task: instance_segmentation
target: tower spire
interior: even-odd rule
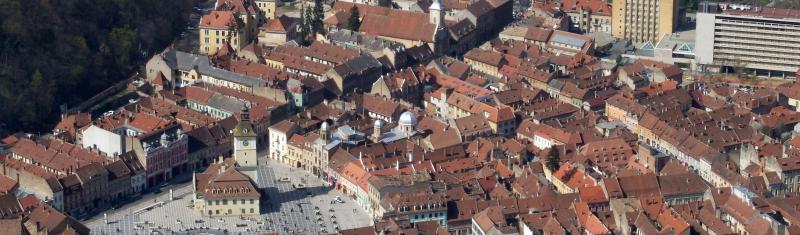
[[[241,121],[249,121],[249,116],[250,102],[246,102],[243,106],[241,112]]]

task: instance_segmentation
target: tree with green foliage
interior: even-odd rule
[[[304,44],[308,37],[309,33],[307,29],[308,29],[308,18],[306,14],[305,13],[305,8],[303,5],[300,10],[300,19],[299,28],[297,33],[298,37],[298,43],[300,44]]]
[[[323,7],[324,4],[322,0],[314,0],[313,12],[312,17],[312,21],[311,27],[313,34],[322,33],[323,31],[323,20],[324,16]]]
[[[354,5],[351,9],[347,27],[351,30],[354,31],[358,31],[360,27],[361,22],[359,18],[359,12],[358,8]]]
[[[140,64],[171,44],[186,27],[195,0],[79,0],[57,1],[27,0],[0,0],[0,40],[2,44],[0,48],[0,137],[17,131],[44,132],[51,130],[60,117],[59,106],[64,103],[73,107],[111,85],[130,76]]]
[[[779,8],[800,8],[800,1],[794,0],[780,0],[778,1],[774,1],[772,7]]]
[[[560,165],[560,154],[556,147],[552,146],[548,154],[546,161],[546,166],[549,170],[553,172],[559,169]]]
[[[305,14],[307,18],[306,25],[306,31],[309,34],[306,42],[309,42],[315,40],[316,36],[316,32],[314,28],[315,23],[314,16],[312,10],[312,8],[306,8],[305,10]]]
[[[393,3],[392,0],[379,0],[378,2],[379,6],[388,7],[392,7]]]
[[[118,64],[126,65],[130,65],[132,60],[135,56],[136,42],[137,32],[133,29],[126,25],[127,26],[112,29],[112,30],[109,36],[112,50],[117,56],[116,60]]]
[[[697,11],[697,7],[699,3],[699,0],[682,0],[680,3],[681,7],[684,8],[687,13],[693,13]]]

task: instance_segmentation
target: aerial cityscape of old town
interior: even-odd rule
[[[0,235],[103,234],[239,234],[446,235],[625,234],[800,235],[800,47],[800,0],[175,0],[162,7],[160,1],[60,0],[0,0],[0,39],[4,44],[0,64],[0,82],[0,107],[20,107],[0,112]],[[46,13],[23,13],[32,8],[65,11],[84,9],[87,14],[102,14],[93,5],[102,5],[121,16],[82,21],[78,25],[99,24],[99,37],[63,36],[68,23],[58,24],[52,30],[34,27],[36,19],[49,20]],[[55,62],[86,64],[59,66],[7,54],[30,52],[25,36],[79,46],[41,46]],[[151,15],[166,15],[181,6],[174,23]],[[37,64],[30,74],[17,64]],[[63,81],[88,77],[66,86]],[[141,40],[166,34],[167,39]]]

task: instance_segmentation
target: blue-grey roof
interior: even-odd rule
[[[205,75],[235,83],[253,87],[259,87],[266,86],[266,81],[259,78],[253,77],[238,73],[233,72],[212,66],[211,62],[209,61],[208,57],[179,51],[172,50],[164,57],[169,58],[170,54],[174,53],[175,62],[167,59],[167,64],[176,67],[181,70],[186,71],[196,67],[199,73]]]
[[[614,119],[613,121],[607,122],[601,122],[597,124],[597,127],[603,129],[613,129],[619,127],[626,127],[624,123],[618,120]]]
[[[380,51],[387,47],[393,50],[398,51],[405,50],[405,48],[402,44],[380,38],[362,33],[344,29],[329,34],[329,37],[332,43],[341,46],[351,48],[362,48],[371,51]]]
[[[217,109],[224,110],[228,112],[233,113],[240,111],[244,106],[244,102],[233,98],[215,93],[208,101],[208,105]]]
[[[551,41],[555,41],[555,42],[569,45],[577,47],[581,47],[585,44],[585,40],[580,39],[559,34],[555,34],[551,39]]]
[[[412,135],[409,135],[404,132],[400,129],[400,126],[396,126],[389,131],[385,133],[382,133],[380,137],[380,141],[384,143],[390,143],[399,140],[404,139],[416,134],[416,132],[409,133]]]
[[[354,129],[348,125],[341,126],[333,133],[328,141],[327,145],[325,145],[325,149],[329,150],[341,144],[352,145],[357,145],[361,142],[365,140],[365,134]],[[321,139],[318,138],[315,142],[315,144],[320,144]]]
[[[379,68],[383,65],[377,60],[369,55],[359,55],[343,63],[338,65],[333,68],[340,76],[344,78],[360,74],[370,69]]]
[[[548,84],[548,86],[553,88],[557,90],[561,90],[564,85],[564,81],[557,79],[552,79]]]

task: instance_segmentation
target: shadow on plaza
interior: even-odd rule
[[[97,207],[92,210],[80,215],[70,215],[76,218],[84,221],[93,220],[96,216],[100,216],[110,210],[124,209],[130,207],[143,200],[149,201],[153,198],[163,195],[169,194],[169,189],[178,187],[179,185],[190,182],[192,178],[190,173],[186,173],[184,174],[176,175],[175,177],[158,185],[151,186],[142,191],[141,193],[124,197],[116,200],[107,202]],[[188,195],[175,195],[176,198],[181,198]]]
[[[320,200],[310,198],[320,195],[328,194],[332,188],[323,186],[317,186],[315,187],[310,187],[299,189],[295,189],[285,192],[280,192],[277,187],[268,187],[261,190],[265,195],[262,199],[268,203],[262,203],[261,207],[263,213],[280,212],[283,207],[285,211],[293,210],[296,212],[303,209],[300,205],[308,203],[311,203],[311,200]],[[330,203],[330,201],[323,201],[322,203]]]

